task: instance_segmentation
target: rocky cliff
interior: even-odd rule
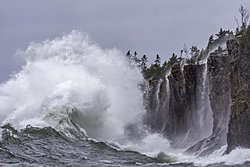
[[[160,75],[155,75],[148,80],[148,87],[146,95],[146,107],[148,112],[146,122],[153,131],[162,133],[170,140],[173,147],[189,147],[187,151],[199,155],[206,155],[211,153],[225,145],[228,145],[226,153],[230,152],[237,147],[243,147],[250,148],[250,27],[241,30],[240,34],[233,35],[230,31],[220,31],[221,36],[217,40],[210,39],[207,49],[200,54],[200,57],[195,56],[195,61],[192,60],[184,64],[180,61],[172,65],[169,72],[161,72]]]
[[[242,47],[237,40],[229,40],[228,43],[228,49],[230,57],[231,65],[231,73],[230,77],[231,81],[231,92],[232,101],[231,112],[229,124],[229,131],[227,136],[227,140],[228,146],[226,153],[228,153],[237,147],[243,147],[250,148],[250,51],[246,48]]]
[[[212,109],[213,119],[213,130],[211,135],[188,149],[188,152],[192,152],[199,155],[205,155],[209,154],[225,145],[226,145],[226,138],[228,130],[228,123],[230,112],[230,105],[231,101],[230,92],[230,81],[229,70],[230,64],[229,57],[227,53],[228,52],[216,51],[210,54],[207,61],[209,86],[210,90],[209,96],[210,98],[210,105]]]
[[[211,123],[211,113],[209,112],[208,97],[208,93],[206,75],[204,75],[205,71],[205,65],[185,65],[183,68],[179,62],[172,67],[170,74],[164,74],[159,78],[155,78],[150,81],[149,88],[150,88],[147,94],[147,111],[149,111],[147,117],[148,123],[153,131],[160,132],[166,135],[172,142],[172,147],[186,147],[192,144],[209,135],[210,131]],[[206,110],[207,112],[203,112]]]

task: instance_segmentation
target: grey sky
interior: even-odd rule
[[[115,47],[123,51],[125,55],[127,50],[136,50],[139,54],[147,54],[152,61],[157,53],[164,59],[168,58],[173,52],[178,53],[185,43],[189,47],[196,44],[199,47],[205,47],[209,36],[219,31],[219,28],[229,29],[233,30],[237,27],[233,16],[238,16],[238,9],[241,4],[250,10],[250,0],[143,0],[0,0],[0,82],[7,79],[9,74],[19,68],[21,63],[19,58],[13,55],[17,49],[25,49],[32,40],[38,42],[47,39],[51,39],[64,33],[69,33],[71,30],[76,29],[88,33],[92,39],[105,48],[111,48]]]

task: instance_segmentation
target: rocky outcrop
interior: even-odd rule
[[[226,145],[226,138],[228,130],[228,123],[230,112],[230,105],[231,101],[230,94],[230,78],[229,74],[230,70],[230,61],[227,52],[221,53],[223,52],[216,51],[210,55],[207,62],[208,72],[208,76],[210,92],[209,96],[210,98],[210,105],[212,110],[213,116],[213,131],[211,135],[207,138],[199,142],[193,146],[188,149],[188,151],[199,155],[205,155],[209,154],[218,149],[224,145]]]
[[[227,139],[228,147],[226,153],[230,152],[237,147],[245,147],[250,148],[250,51],[241,47],[237,41],[238,40],[231,40],[227,42],[228,47],[228,51],[230,56],[231,66],[231,76],[230,74],[231,82],[231,91],[232,103],[228,134]]]

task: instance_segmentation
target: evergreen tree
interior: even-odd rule
[[[171,66],[175,63],[178,62],[177,55],[173,53],[172,56],[171,58],[170,56],[169,62]]]
[[[225,36],[227,32],[228,32],[230,31],[226,31],[221,28],[220,29],[220,30],[218,34],[215,35],[219,38],[220,38]]]
[[[130,54],[130,50],[129,50],[126,55],[126,57],[130,60],[132,55]]]
[[[141,62],[140,66],[143,71],[147,69],[147,65],[148,59],[146,55],[142,55],[144,56],[142,57],[140,62]]]
[[[134,55],[136,58],[137,56],[137,52],[135,50]]]
[[[184,49],[180,50],[180,54],[181,52],[180,56],[181,58],[184,50],[182,50]]]
[[[160,67],[161,61],[161,59],[159,55],[157,53],[156,57],[155,64],[156,67]]]
[[[210,44],[214,43],[215,39],[214,41],[214,36],[212,34],[209,38],[209,43],[212,43]]]
[[[167,69],[169,65],[170,64],[166,61],[165,61],[162,66],[163,69]]]
[[[136,50],[134,53],[134,56],[133,54],[131,58],[134,63],[139,65],[140,61],[140,59],[138,59],[137,54]]]

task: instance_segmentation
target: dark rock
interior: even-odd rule
[[[168,76],[164,75],[157,79],[156,78],[149,81],[149,87],[146,98],[146,104],[148,113],[147,116],[146,121],[153,131],[156,132],[164,133],[168,139],[172,140],[172,147],[185,147],[194,143],[203,138],[208,136],[209,134],[205,129],[209,120],[207,120],[209,113],[204,113],[203,111],[207,110],[207,105],[203,104],[205,97],[203,94],[207,94],[207,89],[205,89],[206,85],[204,79],[205,65],[187,65],[182,68],[180,64],[177,64],[172,67],[171,73]],[[211,117],[210,120],[211,123]]]
[[[173,147],[191,147],[186,151],[202,155],[207,155],[227,144],[228,146],[226,153],[228,153],[237,147],[243,147],[250,148],[250,69],[250,36],[250,28],[248,28],[248,35],[240,37],[236,37],[231,33],[227,34],[212,47],[208,48],[203,57],[208,59],[207,64],[190,64],[182,67],[180,62],[173,65],[169,75],[161,72],[148,80],[148,88],[145,94],[145,104],[147,111],[146,122],[153,132],[157,132],[162,133],[170,140]],[[227,49],[223,49],[220,45],[224,45],[227,40]],[[219,45],[219,49],[210,54]],[[241,38],[239,43],[236,38]]]
[[[250,85],[249,87],[250,81],[250,53],[246,50],[241,48],[239,44],[236,40],[230,40],[227,44],[230,57],[231,65],[231,76],[230,74],[231,82],[231,90],[232,103],[228,134],[227,139],[228,147],[226,153],[230,153],[234,149],[237,147],[243,147],[250,148]]]
[[[215,52],[209,56],[207,63],[208,69],[208,73],[210,92],[209,97],[210,95],[210,104],[212,109],[213,117],[213,131],[212,135],[196,144],[186,151],[195,153],[199,155],[205,155],[209,154],[225,145],[226,145],[226,138],[228,130],[228,123],[230,111],[230,105],[231,101],[230,94],[230,78],[229,74],[230,70],[230,65],[229,56],[226,54]]]
[[[176,68],[172,69],[172,75],[169,76],[170,92],[171,96],[170,97],[169,115],[168,126],[166,126],[166,131],[169,138],[173,141],[172,144],[175,147],[186,147],[192,144],[209,135],[208,131],[203,128],[209,129],[209,121],[206,119],[209,118],[210,113],[203,112],[204,110],[208,111],[208,106],[204,103],[206,98],[205,95],[207,94],[205,76],[204,77],[205,69],[205,64],[201,65],[188,65],[184,66],[182,73],[180,67],[178,73]]]

